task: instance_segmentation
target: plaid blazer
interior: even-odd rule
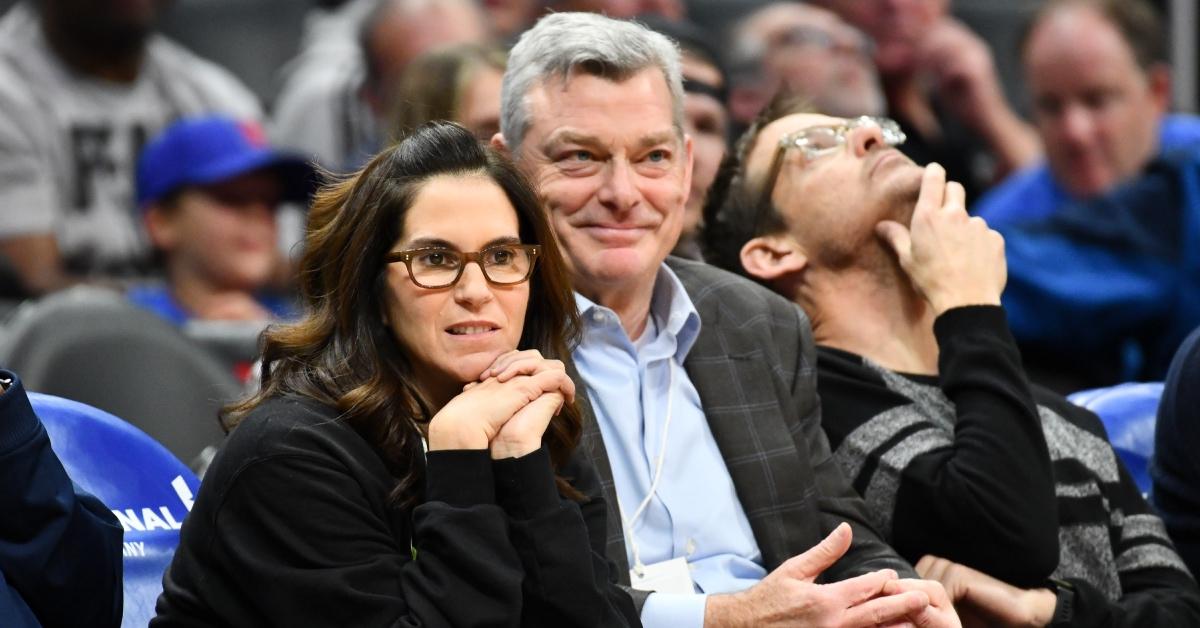
[[[697,391],[714,438],[727,467],[769,572],[787,559],[812,547],[844,520],[853,527],[853,545],[844,557],[821,576],[823,581],[835,581],[884,568],[896,569],[903,577],[916,577],[910,566],[889,547],[870,524],[865,505],[834,461],[825,435],[820,425],[820,406],[816,389],[816,358],[809,322],[800,308],[757,284],[706,264],[670,257],[667,263],[680,279],[701,316],[701,332],[683,365]],[[588,396],[579,395],[585,421],[580,445],[598,473],[608,506],[607,557],[614,563],[620,583],[629,585],[628,563],[609,459]],[[647,593],[634,590],[632,594],[640,611]]]

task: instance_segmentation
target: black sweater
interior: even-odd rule
[[[972,306],[950,310],[936,320],[934,330],[939,346],[938,377],[895,373],[860,356],[827,347],[819,348],[818,377],[824,426],[839,463],[869,504],[883,534],[906,559],[914,562],[927,553],[943,556],[1022,587],[1044,586],[1051,576],[1072,582],[1077,588],[1073,626],[1200,626],[1200,593],[1168,540],[1161,522],[1152,512],[1110,446],[1098,417],[1058,396],[1027,384],[1001,307]]]
[[[639,625],[630,597],[618,587],[604,554],[605,507],[595,473],[577,456],[563,473],[590,500],[580,506],[559,496],[545,449],[520,458],[493,462],[486,450],[429,452],[426,459],[424,496],[419,506],[406,510],[389,505],[388,495],[395,482],[378,453],[330,407],[292,395],[268,401],[254,411],[236,428],[211,466],[183,529],[179,548],[166,574],[153,628],[175,626],[605,626]]]

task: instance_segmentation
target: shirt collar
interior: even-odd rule
[[[668,333],[676,338],[675,360],[682,364],[699,335],[701,324],[700,316],[682,283],[673,271],[664,262],[657,273],[650,309],[660,325],[659,334]],[[583,318],[585,328],[597,324],[592,312],[611,311],[577,292],[575,296],[577,307]]]

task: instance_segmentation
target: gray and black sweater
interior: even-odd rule
[[[954,560],[1024,588],[1044,586],[1051,577],[1071,582],[1077,589],[1071,626],[1200,626],[1200,591],[1170,543],[1164,529],[1108,443],[1104,427],[1095,415],[1048,391],[1028,384],[1001,307],[974,306],[949,310],[933,326],[940,350],[937,377],[892,372],[860,356],[828,347],[819,347],[818,378],[824,426],[836,459],[870,507],[878,528],[904,558],[915,562],[927,553]]]

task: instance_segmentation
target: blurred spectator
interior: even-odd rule
[[[683,0],[543,0],[548,11],[559,12],[589,12],[602,14],[612,18],[625,19],[646,15],[658,15],[671,20],[679,20],[686,16],[686,8]]]
[[[872,56],[874,51],[871,41],[860,31],[842,20],[834,13],[814,6],[790,2],[773,2],[746,16],[733,29],[732,53],[735,59],[734,65],[742,74],[735,89],[734,101],[747,103],[737,113],[742,124],[749,124],[778,91],[782,90],[808,100],[814,109],[836,116],[882,115],[886,114],[886,104]]]
[[[686,14],[685,3],[681,0],[485,0],[481,3],[488,16],[488,21],[492,34],[497,40],[511,42],[546,12],[586,11],[623,19],[641,16],[659,16],[671,20],[681,20]]]
[[[395,137],[405,135],[425,123],[434,120],[445,120],[459,122],[481,140],[487,142],[499,131],[501,86],[507,55],[501,48],[476,44],[463,44],[426,52],[411,63],[402,76],[395,104],[396,114]]]
[[[1200,143],[1200,119],[1193,116],[1165,115],[1171,93],[1164,23],[1146,2],[1096,1],[1051,2],[1031,22],[1022,49],[1027,82],[1034,101],[1034,121],[1046,148],[1046,160],[1011,177],[979,200],[972,209],[995,228],[1037,220],[1048,217],[1071,200],[1095,197],[1110,191],[1119,183],[1137,177],[1152,158]]]
[[[0,21],[0,245],[0,253],[14,265],[28,294],[46,293],[87,275],[111,276],[132,274],[144,268],[147,250],[137,228],[133,200],[134,160],[143,142],[177,117],[216,111],[247,118],[259,117],[261,111],[253,95],[226,72],[152,31],[163,2],[159,0],[42,0],[17,3]]]
[[[534,23],[543,10],[544,0],[485,0],[481,3],[486,13],[493,37],[500,41],[508,41],[512,40]]]
[[[328,62],[298,63],[288,75],[276,102],[272,119],[271,136],[276,144],[299,152],[329,170],[339,173],[355,170],[387,142],[388,120],[395,102],[400,79],[407,66],[421,54],[436,47],[483,41],[487,32],[483,12],[473,0],[378,0],[364,16],[359,0],[354,0],[332,11],[346,22],[334,22],[346,26],[358,20],[358,49],[355,53],[333,56]],[[344,32],[339,25],[331,32]]]
[[[93,496],[78,492],[52,448],[47,432],[33,410],[20,379],[14,373],[0,369],[0,493],[0,590],[0,624],[8,628],[87,626],[107,628],[120,626],[122,611],[122,528],[107,507]]]
[[[691,137],[693,144],[693,165],[690,189],[680,236],[672,255],[700,260],[702,256],[699,243],[699,232],[702,228],[702,209],[709,190],[725,155],[729,139],[729,114],[725,106],[728,99],[728,84],[727,75],[708,39],[706,33],[690,22],[668,20],[659,16],[646,16],[640,20],[652,29],[666,35],[679,45],[684,94],[684,131]]]
[[[1164,117],[1170,92],[1163,25],[1145,2],[1106,0],[1052,1],[1036,16],[1025,41],[1024,56],[1039,129],[1047,147],[1047,162],[1015,177],[983,201],[978,212],[1007,239],[1010,281],[1004,297],[1012,327],[1033,377],[1062,391],[1110,384],[1131,379],[1162,379],[1181,341],[1200,321],[1200,212],[1200,119],[1180,116]]]
[[[1153,500],[1162,516],[1171,537],[1185,562],[1194,574],[1200,572],[1200,459],[1196,454],[1200,449],[1200,372],[1200,327],[1182,345],[1170,368],[1158,414],[1155,436],[1155,450],[1151,470],[1153,481]]]
[[[359,37],[363,24],[380,0],[323,0],[305,15],[298,54],[284,65],[281,71],[280,85],[282,90],[277,100],[285,100],[287,92],[300,86],[295,76],[303,76],[306,81],[323,84],[357,71],[361,68],[361,51]]]
[[[659,16],[671,20],[680,20],[687,14],[683,0],[483,0],[482,5],[488,16],[488,22],[494,37],[500,41],[511,41],[532,25],[542,15],[549,12],[586,11],[623,19],[641,16]]]
[[[147,145],[138,164],[138,200],[145,213],[145,225],[151,241],[165,267],[168,284],[135,286],[128,294],[131,301],[180,326],[190,320],[267,320],[292,315],[291,302],[263,292],[282,261],[277,248],[275,213],[282,200],[305,201],[315,177],[311,167],[299,158],[271,150],[259,125],[216,116],[180,120]]]
[[[875,62],[882,79],[890,116],[899,122],[909,139],[902,150],[919,164],[935,162],[945,165],[950,179],[964,183],[970,201],[1004,176],[1036,159],[1041,150],[1036,134],[1009,106],[997,76],[992,55],[986,43],[964,25],[947,14],[950,0],[819,0],[875,40]]]

